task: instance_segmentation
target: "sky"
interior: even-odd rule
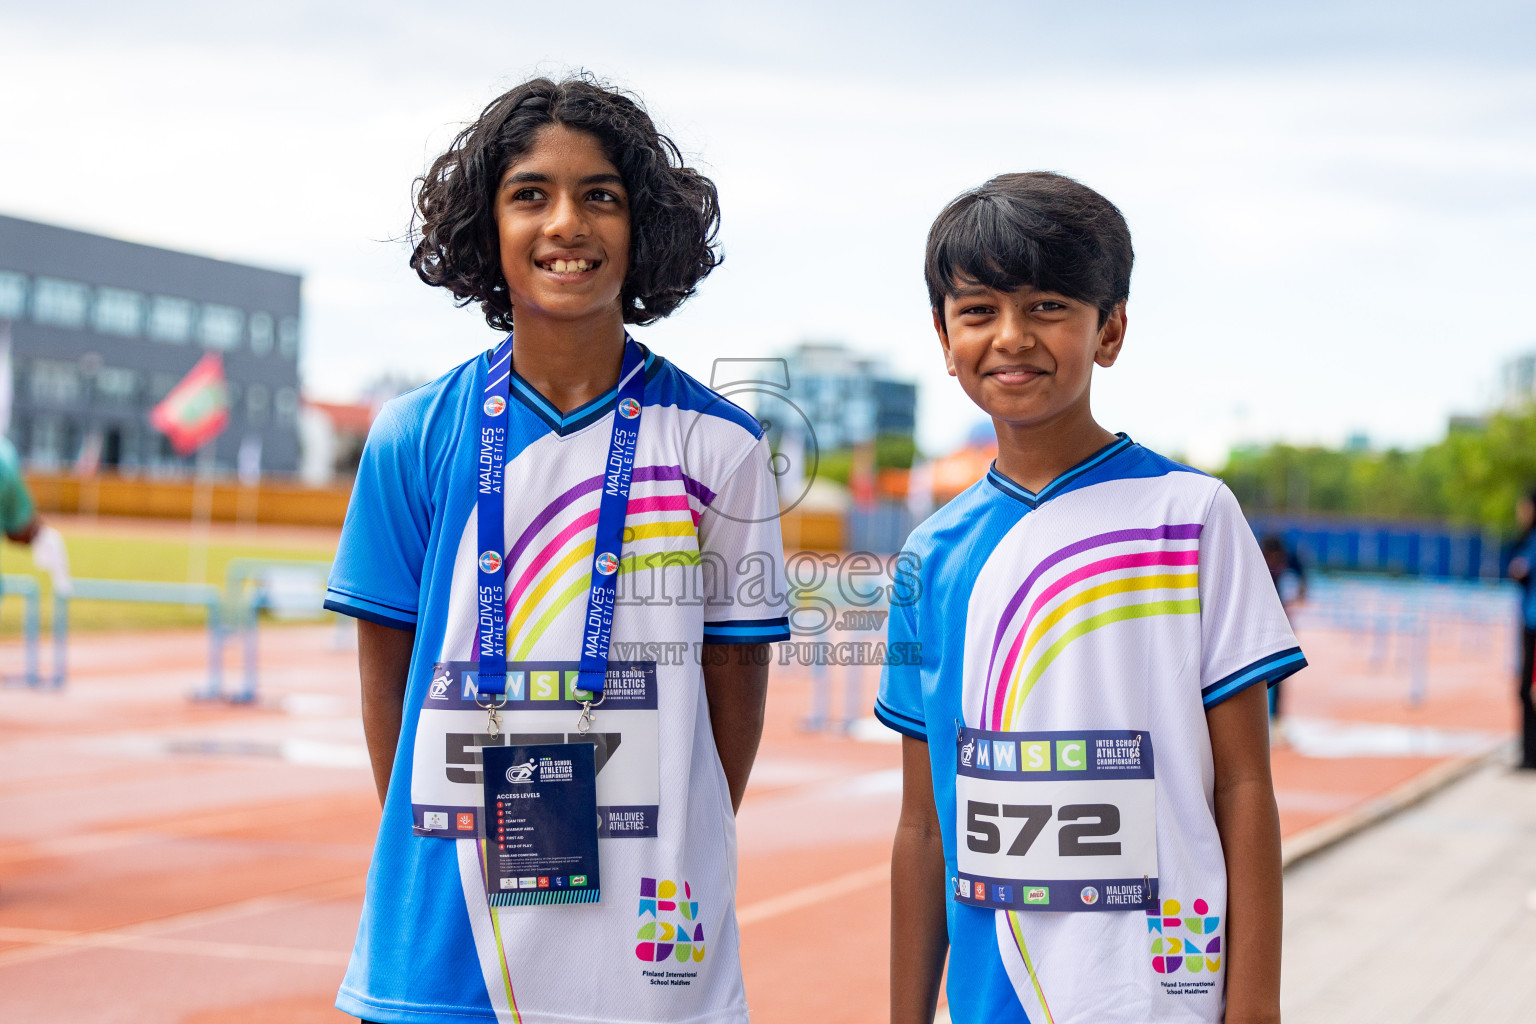
[[[1536,347],[1536,325],[1528,311],[1536,238],[1536,6],[1509,2],[1067,3],[675,3],[554,5],[463,0],[450,5],[272,0],[256,4],[0,2],[0,212],[305,275],[302,379],[312,397],[348,398],[384,374],[430,379],[496,341],[478,313],[421,284],[407,266],[411,181],[488,101],[527,76],[587,69],[640,96],[663,129],[720,188],[725,261],[675,315],[634,335],[707,382],[714,357],[771,356],[802,340],[840,340],[919,384],[919,442],[930,454],[950,450],[982,418],[943,371],[921,277],[923,241],[931,220],[953,195],[1000,172],[1043,168],[1068,174],[1103,192],[1126,213],[1137,251],[1124,356],[1093,383],[1098,420],[1158,449],[1214,467],[1232,445],[1277,441],[1334,444],[1362,432],[1378,445],[1416,445],[1439,438],[1448,416],[1493,403],[1500,361]]]

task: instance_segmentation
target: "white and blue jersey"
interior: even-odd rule
[[[487,735],[487,714],[476,702],[478,420],[491,356],[483,355],[383,407],[364,450],[328,591],[327,608],[415,633],[402,725],[356,944],[336,1005],[346,1013],[387,1024],[463,1021],[574,1022],[747,1021],[734,912],[736,856],[733,808],[710,728],[698,645],[757,643],[789,639],[777,494],[759,422],[652,353],[646,353],[644,402],[627,510],[609,657],[634,684],[595,708],[590,740],[597,742],[601,903],[488,907],[479,751],[489,744],[574,742],[578,715],[571,697],[580,656],[603,472],[615,413],[613,391],[563,415],[513,371],[508,392],[504,514],[507,690],[500,734]],[[573,877],[539,878],[536,887],[584,884]]]
[[[874,710],[884,724],[927,743],[946,860],[950,953],[947,989],[952,1018],[964,1024],[1219,1021],[1223,1015],[1226,873],[1213,812],[1214,772],[1206,711],[1250,686],[1280,679],[1305,665],[1255,539],[1231,493],[1220,481],[1165,459],[1123,436],[1034,494],[994,470],[923,523],[908,541],[919,586],[892,601],[888,641],[917,645],[921,663],[887,666]]]

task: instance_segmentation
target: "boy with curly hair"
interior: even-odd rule
[[[628,336],[625,324],[648,324],[673,312],[716,264],[717,195],[631,98],[581,79],[527,81],[492,102],[418,182],[419,239],[410,262],[423,281],[479,305],[492,329],[511,332],[493,348],[384,407],[368,436],[329,586],[327,607],[358,618],[364,726],[383,811],[358,938],[336,1006],[378,1023],[747,1021],[734,916],[734,819],[761,736],[769,643],[788,638],[775,483],[760,423]],[[688,656],[649,660],[660,645]]]

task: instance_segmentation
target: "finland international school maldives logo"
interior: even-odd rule
[[[615,554],[608,552],[604,552],[597,555],[594,564],[597,572],[604,576],[614,575],[619,566],[619,561]]]
[[[625,398],[619,402],[617,407],[620,415],[627,419],[634,419],[639,416],[641,408],[640,402],[633,398]]]
[[[499,416],[505,411],[507,403],[502,397],[494,395],[484,401],[483,408],[486,415],[493,417]]]
[[[502,558],[495,551],[488,550],[479,555],[478,564],[482,572],[493,573],[500,569],[502,565]]]
[[[679,963],[701,963],[705,956],[705,946],[702,925],[699,921],[699,903],[691,899],[691,888],[685,880],[680,889],[675,881],[642,878],[638,914],[641,923],[637,932],[636,956],[640,961],[658,963],[672,959]]]
[[[1151,940],[1152,967],[1156,973],[1173,975],[1182,969],[1188,973],[1217,972],[1221,966],[1221,938],[1218,931],[1221,921],[1220,916],[1208,915],[1209,907],[1205,900],[1196,898],[1191,907],[1194,915],[1181,917],[1182,907],[1178,900],[1163,900],[1160,914],[1156,909],[1148,911],[1148,930],[1158,936]]]

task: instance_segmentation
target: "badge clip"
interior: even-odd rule
[[[582,702],[582,710],[578,720],[578,732],[584,735],[590,731],[593,720],[592,709],[602,704],[606,697],[606,692],[595,702],[589,700]]]
[[[488,722],[487,729],[489,734],[499,737],[501,732],[499,709],[507,704],[507,698],[504,692],[499,702],[492,704],[483,703],[478,692],[474,699],[476,704],[488,711]]]

